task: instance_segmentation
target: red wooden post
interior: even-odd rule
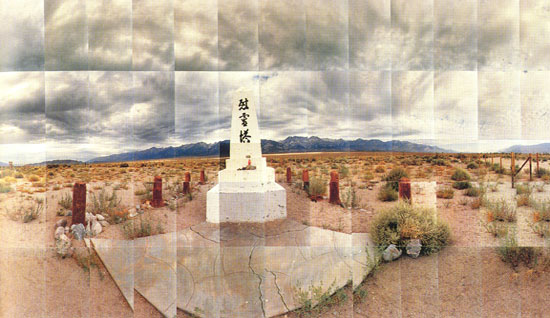
[[[153,196],[151,204],[154,208],[158,208],[164,206],[164,203],[162,197],[162,179],[159,175],[154,177],[153,192]]]
[[[330,185],[329,183],[330,188],[329,203],[337,204],[341,204],[341,201],[339,195],[339,177],[338,172],[334,171],[331,171],[330,176],[331,176]]]
[[[202,185],[205,184],[205,171],[203,170],[201,170],[200,175],[200,182],[198,182]]]
[[[73,194],[72,217],[72,224],[77,224],[79,223],[85,225],[85,219],[86,197],[86,183],[80,182],[76,182],[73,187]]]
[[[190,172],[186,172],[185,175],[185,180],[183,184],[183,194],[187,194],[190,193],[190,181],[191,177],[190,176]]]
[[[410,201],[412,197],[411,194],[411,186],[410,179],[404,177],[400,179],[399,184],[399,198],[402,199],[408,200]]]
[[[292,175],[291,168],[289,167],[287,167],[286,175],[286,179],[287,183],[291,183]]]
[[[304,171],[303,169],[302,175],[303,187],[305,191],[308,191],[309,189],[309,174],[307,169],[305,169]]]

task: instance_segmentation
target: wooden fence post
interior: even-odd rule
[[[515,157],[513,151],[511,154],[511,174],[512,188],[514,188],[515,170]]]
[[[529,181],[533,181],[533,169],[531,165],[531,162],[533,158],[532,157],[530,153],[529,156]]]
[[[539,171],[539,155],[540,154],[536,153],[536,170],[537,176],[538,176],[540,172]]]

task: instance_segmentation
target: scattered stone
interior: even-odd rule
[[[72,212],[73,211],[69,210],[65,213],[65,216],[72,216]]]
[[[67,220],[65,219],[61,219],[57,221],[55,225],[55,228],[61,227],[65,227],[67,224]]]
[[[105,219],[105,217],[104,216],[100,214],[96,214],[95,216],[98,221],[104,221]]]
[[[95,219],[94,215],[90,213],[86,212],[85,215],[85,222],[88,223],[92,221],[94,219]]]
[[[136,205],[136,210],[140,210],[141,208],[140,204]]]
[[[406,251],[407,255],[412,256],[410,257],[417,258],[420,254],[422,245],[420,240],[418,239],[414,239],[410,240],[406,247]]]
[[[137,216],[137,213],[134,211],[129,213],[129,218],[133,218]]]
[[[396,245],[392,244],[390,244],[384,251],[382,254],[384,261],[389,262],[394,260],[400,257],[402,253],[402,251],[397,248]]]
[[[65,235],[65,228],[60,226],[61,227],[57,227],[55,231],[54,236],[56,240],[60,238],[61,235]]]
[[[71,226],[71,230],[74,236],[77,240],[82,240],[84,237],[86,232],[85,228],[83,224],[79,223],[80,224],[74,224]]]
[[[144,212],[144,210],[139,210],[138,209],[137,214],[143,214]]]
[[[56,240],[56,250],[57,254],[64,258],[70,254],[71,248],[71,242],[69,238],[64,234],[63,234],[57,239]]]
[[[110,223],[108,221],[104,220],[103,221],[99,221],[100,224],[104,227],[106,227],[110,225]]]
[[[91,231],[92,235],[94,236],[99,235],[102,231],[102,226],[98,221],[94,219],[92,222]]]

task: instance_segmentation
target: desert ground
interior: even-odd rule
[[[377,214],[396,205],[397,193],[385,193],[384,189],[393,170],[402,169],[412,182],[435,181],[437,185],[437,220],[449,224],[452,239],[440,252],[414,259],[405,255],[392,262],[381,262],[355,291],[349,286],[337,291],[328,299],[315,307],[284,314],[286,317],[550,317],[550,261],[548,240],[550,235],[550,155],[540,155],[538,174],[533,159],[531,179],[528,162],[515,179],[515,190],[511,187],[510,155],[378,153],[305,153],[267,156],[268,166],[275,168],[277,181],[287,190],[287,217],[304,224],[346,233],[369,233]],[[106,222],[96,238],[129,239],[181,230],[206,221],[206,192],[217,183],[217,172],[223,168],[223,158],[177,158],[168,160],[78,165],[21,166],[0,169],[0,317],[163,317],[156,309],[136,291],[133,312],[95,252],[68,233],[73,249],[60,254],[54,234],[57,222],[67,219],[69,226],[73,183],[87,183],[87,212],[102,215]],[[165,207],[150,208],[153,176],[162,176]],[[328,185],[331,171],[338,171],[341,205],[329,204]],[[516,237],[515,257],[498,253],[511,244],[506,238]],[[182,195],[185,172],[191,172],[191,194]],[[310,192],[303,191],[302,172],[305,168],[309,171]],[[517,155],[515,164],[520,168],[527,155]],[[456,180],[457,170],[467,173],[468,179]],[[264,224],[265,231],[276,230],[277,223]],[[204,184],[198,183],[201,170],[207,175]],[[178,311],[178,317],[193,317],[192,313]],[[292,171],[291,183],[287,182],[287,167]]]

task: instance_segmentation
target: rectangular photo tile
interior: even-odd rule
[[[88,26],[86,12],[86,0],[46,0],[44,3],[44,45],[45,53],[44,58],[46,71],[77,71],[88,70]]]
[[[0,71],[40,71],[44,70],[44,2],[28,1],[17,1],[17,2],[1,0],[0,18],[2,22],[2,27],[0,31],[0,37],[4,43],[0,49]]]

